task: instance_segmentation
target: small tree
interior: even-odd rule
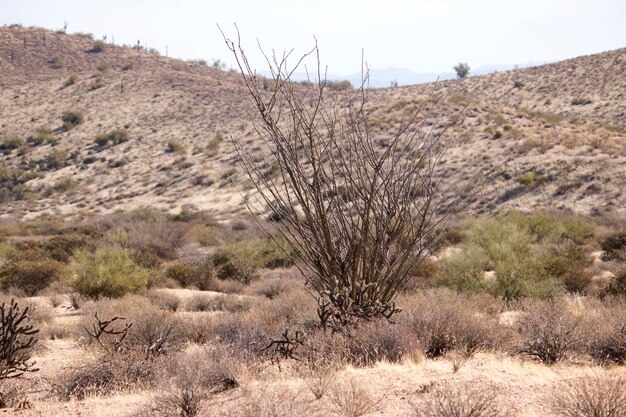
[[[458,63],[457,65],[452,68],[456,71],[457,78],[461,79],[465,78],[469,75],[470,69],[469,65],[466,63]]]
[[[318,302],[318,314],[323,326],[341,328],[365,320],[383,316],[388,318],[399,311],[394,301],[399,291],[406,288],[416,267],[424,258],[435,237],[435,227],[441,219],[437,214],[435,169],[440,161],[444,147],[439,145],[442,133],[435,133],[425,125],[422,117],[432,100],[427,101],[405,117],[401,126],[382,145],[374,138],[370,128],[366,74],[360,88],[345,92],[328,91],[328,85],[320,69],[317,45],[297,63],[312,55],[317,57],[317,83],[298,84],[289,80],[294,69],[286,69],[286,57],[269,59],[273,82],[268,92],[262,89],[262,81],[250,66],[241,46],[225,37],[226,44],[234,55],[256,113],[255,128],[267,153],[252,152],[243,142],[234,140],[240,163],[258,192],[257,198],[245,199],[249,209],[259,218],[270,212],[277,232],[288,244],[299,260],[297,264]],[[275,163],[280,167],[278,175],[266,176],[267,168]],[[275,239],[280,247],[282,239]]]

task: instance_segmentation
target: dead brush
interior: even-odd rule
[[[360,417],[374,414],[380,412],[381,409],[380,404],[383,398],[374,399],[356,380],[351,380],[345,383],[337,384],[331,388],[328,397],[330,410],[333,415],[344,417]]]
[[[491,349],[503,343],[505,336],[504,330],[499,327],[497,316],[493,310],[493,306],[489,303],[485,306],[481,305],[481,300],[463,295],[459,295],[444,291],[426,292],[422,295],[404,299],[406,314],[401,318],[401,322],[410,327],[410,331],[422,344],[426,356],[433,358],[441,356],[451,351],[456,351],[468,357],[481,349]]]
[[[319,412],[306,398],[302,398],[302,393],[283,387],[255,386],[243,388],[241,398],[237,403],[236,407],[229,406],[227,410],[215,410],[212,415],[223,415],[227,417],[284,417],[321,416],[328,415]]]
[[[623,377],[615,376],[593,376],[565,382],[559,385],[555,390],[551,404],[552,411],[559,416],[568,417],[626,417],[626,381]]]
[[[429,393],[430,397],[424,403],[411,403],[414,417],[506,417],[512,414],[499,405],[497,397],[488,387],[482,386],[466,388],[436,387]]]
[[[537,359],[546,364],[553,364],[564,359],[570,354],[575,352],[580,338],[578,331],[582,320],[581,316],[573,313],[565,301],[556,301],[542,302],[538,301],[531,304],[518,323],[519,338],[516,351],[521,354]]]

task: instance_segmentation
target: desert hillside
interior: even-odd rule
[[[84,35],[70,35],[14,25],[0,28],[0,152],[0,215],[27,219],[45,214],[105,213],[148,205],[173,211],[189,204],[214,212],[218,218],[229,218],[244,211],[241,194],[249,187],[236,163],[229,136],[241,137],[253,144],[255,139],[238,75],[197,62],[175,60],[142,50],[99,43]],[[466,213],[491,213],[509,209],[564,208],[586,214],[625,210],[626,122],[626,48],[542,66],[440,83],[369,91],[372,129],[383,140],[398,127],[404,114],[431,95],[445,100],[433,109],[429,123],[436,131],[447,128],[448,149],[442,174],[446,203]],[[82,115],[85,119],[70,130],[63,126],[62,115],[69,110]]]

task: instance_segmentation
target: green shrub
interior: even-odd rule
[[[63,122],[63,127],[68,131],[84,122],[84,116],[82,112],[74,110],[69,110],[64,112],[61,118]]]
[[[176,261],[168,266],[165,273],[167,277],[176,280],[182,287],[195,287],[201,290],[209,290],[214,277],[214,269],[212,264],[209,259],[198,259],[196,260],[182,260]]]
[[[25,144],[23,140],[16,137],[11,137],[9,138],[3,139],[0,143],[0,151],[5,154],[9,154],[13,150],[22,148]]]
[[[134,292],[146,288],[152,272],[138,265],[134,262],[130,251],[107,248],[100,248],[94,252],[82,250],[76,252],[75,257],[78,264],[76,277],[72,285],[80,294],[93,298],[102,297],[120,297],[127,293]]]
[[[530,187],[531,186],[535,183],[536,179],[535,174],[532,172],[527,172],[517,177],[517,182],[521,185],[526,187]]]
[[[16,250],[11,253],[7,259],[7,263],[0,268],[0,279],[3,289],[14,287],[21,289],[29,296],[35,295],[39,291],[45,288],[51,283],[59,279],[65,268],[62,263],[48,257],[44,250],[36,249],[29,249],[24,250]]]
[[[466,63],[461,62],[459,63],[453,67],[454,71],[456,72],[457,78],[461,79],[466,78],[469,74],[470,70],[470,66]]]

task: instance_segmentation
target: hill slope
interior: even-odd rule
[[[93,51],[95,42],[84,37],[61,34],[41,29],[13,26],[0,28],[0,176],[0,216],[32,217],[47,213],[65,214],[106,212],[148,205],[174,210],[188,203],[214,211],[218,217],[227,218],[245,211],[238,188],[247,188],[237,169],[232,146],[224,138],[231,134],[243,137],[254,147],[254,138],[237,74],[221,71],[197,62],[184,62],[125,47],[106,45],[101,52]],[[489,212],[505,209],[566,208],[585,213],[609,210],[626,211],[626,106],[626,48],[547,65],[435,84],[369,91],[373,127],[382,140],[400,123],[403,114],[432,93],[448,95],[443,104],[434,110],[433,128],[444,129],[465,108],[462,121],[448,130],[449,146],[443,173],[447,201],[460,211]],[[70,108],[84,113],[85,122],[68,131],[62,128],[61,114]],[[125,128],[129,140],[102,146],[95,143],[96,136]]]

